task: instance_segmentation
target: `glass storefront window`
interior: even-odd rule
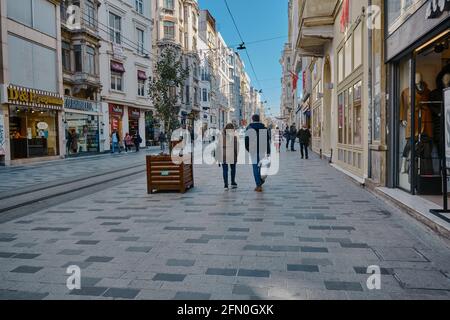
[[[340,93],[338,97],[338,141],[339,143],[343,143],[343,136],[344,116],[344,100],[343,93]]]
[[[54,156],[58,155],[58,140],[57,111],[47,110],[43,110],[28,108],[17,106],[10,106],[10,122],[11,160],[49,156]]]
[[[361,92],[362,82],[358,82],[354,87],[353,106],[354,130],[353,141],[355,145],[361,145],[362,143],[362,124],[361,103]]]
[[[88,152],[99,152],[99,123],[98,116],[73,113],[66,113],[65,117],[66,123],[66,138],[67,144],[66,146],[68,155]]]
[[[411,184],[410,171],[411,165],[411,147],[409,141],[411,129],[410,128],[411,111],[410,106],[411,101],[410,96],[411,70],[411,59],[407,59],[399,63],[399,88],[400,92],[399,107],[399,118],[398,122],[399,126],[398,137],[399,153],[398,158],[400,171],[399,172],[399,187],[400,187],[406,190],[411,190]]]

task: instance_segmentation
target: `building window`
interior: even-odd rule
[[[190,102],[190,87],[188,84],[186,87],[186,104],[188,104],[189,106]]]
[[[164,9],[173,10],[174,10],[174,0],[164,0]]]
[[[343,143],[343,137],[344,117],[344,98],[342,92],[338,97],[338,141],[339,143]]]
[[[356,145],[361,145],[362,143],[362,123],[361,98],[361,94],[362,82],[360,81],[354,86],[353,95],[353,118],[354,126],[353,124],[354,129],[353,142]]]
[[[198,27],[197,25],[198,21],[197,23],[197,18],[196,14],[193,14],[192,17],[193,19],[192,20],[193,28],[197,29]]]
[[[206,88],[204,88],[203,90],[202,88],[203,101],[206,102],[208,101],[208,92]]]
[[[347,77],[350,75],[353,69],[352,68],[352,55],[353,51],[352,44],[352,37],[351,35],[347,41],[346,40],[345,47],[345,62],[344,68],[345,72],[344,76]]]
[[[175,39],[175,25],[173,22],[169,21],[164,21],[164,37],[167,39]]]
[[[87,2],[86,0],[86,18],[85,20],[87,25],[91,28],[95,28],[96,26],[96,18],[95,7],[93,3],[93,2],[88,0]]]
[[[121,44],[121,17],[116,15],[110,12],[109,17],[109,21],[110,37],[110,41],[117,44]]]
[[[87,46],[86,51],[87,55],[86,72],[89,74],[94,75],[95,73],[95,50],[93,47]]]
[[[338,79],[339,83],[343,81],[344,77],[344,56],[343,49],[341,49],[338,54]]]
[[[66,42],[62,42],[62,61],[63,69],[66,71],[71,71],[71,59],[70,57],[71,53],[70,48],[70,44]]]
[[[138,13],[143,14],[143,7],[144,3],[143,5],[143,0],[135,0],[135,8]]]
[[[123,91],[123,84],[122,86],[123,80],[123,74],[121,73],[111,71],[111,89],[117,91]]]
[[[145,83],[146,81],[142,79],[138,79],[138,96],[143,97],[145,97]]]
[[[144,31],[138,28],[137,29],[137,46],[138,46],[137,50],[138,54],[144,55]]]
[[[75,45],[74,47],[75,65],[75,72],[81,72],[83,71],[82,62],[82,49],[81,45]]]

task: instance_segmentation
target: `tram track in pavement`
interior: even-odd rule
[[[13,220],[27,216],[41,210],[91,194],[99,192],[113,186],[137,179],[142,176],[146,169],[146,164],[140,164],[127,167],[117,168],[99,173],[80,176],[52,182],[47,182],[13,191],[2,193],[0,197],[0,223],[4,223]]]

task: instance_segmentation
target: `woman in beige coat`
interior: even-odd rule
[[[229,169],[231,169],[231,185],[232,189],[237,189],[236,176],[236,167],[238,156],[239,145],[238,138],[235,127],[232,123],[226,125],[225,129],[220,137],[217,150],[217,160],[222,167],[223,171],[224,186],[225,190],[229,190],[228,177]]]

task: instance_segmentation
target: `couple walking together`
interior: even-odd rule
[[[245,143],[245,147],[251,156],[253,172],[256,186],[255,191],[258,192],[262,192],[262,186],[265,181],[261,176],[261,167],[260,163],[266,156],[270,156],[270,132],[260,121],[260,116],[255,114],[252,118],[252,123],[246,128]],[[236,176],[236,170],[238,161],[239,141],[235,126],[231,124],[227,124],[219,140],[216,155],[217,160],[222,167],[225,191],[229,189],[229,171],[231,171],[231,186],[233,189],[237,189]]]

